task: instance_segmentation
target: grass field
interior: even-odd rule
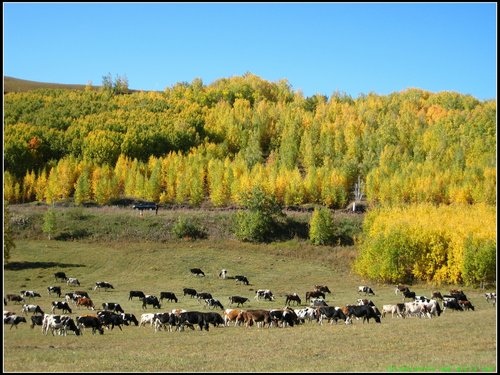
[[[356,322],[352,325],[337,324],[321,326],[314,322],[287,328],[210,327],[210,331],[154,332],[153,328],[131,326],[105,331],[104,335],[60,336],[43,335],[39,326],[31,329],[28,324],[21,324],[17,329],[4,326],[4,372],[374,372],[469,371],[496,372],[496,307],[486,302],[481,289],[463,289],[477,310],[464,312],[447,311],[438,318],[428,319],[411,318],[403,319],[385,317],[381,324]],[[316,284],[327,284],[333,293],[327,296],[327,303],[335,306],[356,303],[358,285],[369,284],[377,294],[371,298],[380,309],[383,304],[400,302],[402,297],[394,295],[394,285],[382,285],[361,279],[350,271],[349,266],[356,254],[356,247],[315,247],[300,239],[270,244],[248,244],[224,237],[209,236],[206,240],[189,241],[164,238],[160,241],[132,241],[132,234],[124,241],[113,235],[118,231],[128,233],[153,226],[157,231],[166,230],[170,213],[160,212],[158,216],[128,216],[128,210],[110,210],[101,226],[114,239],[109,241],[95,240],[97,234],[81,241],[59,241],[37,238],[35,221],[20,209],[13,208],[13,217],[27,219],[26,233],[16,232],[16,247],[12,252],[10,261],[4,268],[4,294],[17,293],[21,290],[35,290],[43,296],[29,303],[39,304],[45,312],[50,312],[51,301],[63,299],[47,295],[47,285],[61,285],[64,293],[75,289],[54,280],[53,272],[64,271],[69,277],[77,277],[82,284],[78,289],[87,290],[98,308],[104,302],[118,302],[128,312],[134,313],[139,319],[143,311],[139,300],[128,301],[128,291],[141,289],[147,294],[159,295],[160,291],[173,291],[179,299],[178,303],[163,301],[161,312],[176,308],[203,311],[208,310],[196,300],[182,295],[182,288],[191,287],[200,292],[209,292],[228,308],[230,295],[240,295],[251,299],[246,308],[283,308],[286,294],[296,292],[302,297]],[[228,276],[246,275],[251,285],[241,285],[230,279],[223,280],[216,277],[222,268],[228,269]],[[277,297],[275,302],[254,300],[255,289],[270,288]],[[448,292],[450,286],[411,285],[411,289],[427,296],[435,289]],[[109,281],[116,289],[107,291],[93,291],[95,281]],[[83,211],[79,220],[89,220],[89,232],[98,231],[91,223],[92,211]],[[206,277],[194,277],[188,270],[197,266],[206,272]],[[22,306],[9,303],[4,310],[20,312]],[[87,309],[73,309],[72,317],[88,313]],[[69,230],[67,222],[59,224]],[[149,307],[146,312],[159,312]]]

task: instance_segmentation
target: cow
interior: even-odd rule
[[[298,294],[296,293],[292,293],[294,294],[286,294],[285,297],[286,297],[285,301],[285,305],[288,306],[292,301],[296,303],[295,304],[299,305],[301,304],[301,300]]]
[[[471,302],[467,300],[459,300],[458,302],[461,307],[462,307],[464,311],[470,310],[474,311],[475,309]]]
[[[402,302],[402,304],[387,304],[382,306],[382,317],[385,317],[386,313],[390,313],[393,318],[394,318],[395,313],[397,317],[405,318],[404,314],[405,310],[405,306]]]
[[[229,298],[230,304],[231,306],[234,302],[235,303],[237,304],[237,308],[239,306],[242,306],[244,303],[249,301],[249,299],[245,297],[237,296],[230,296]]]
[[[55,293],[60,299],[61,295],[61,287],[59,286],[48,286],[47,289],[49,297],[52,293]]]
[[[24,304],[22,310],[22,311],[26,316],[28,312],[32,312],[34,314],[32,315],[39,314],[44,315],[44,313],[40,306],[31,304]]]
[[[313,320],[318,320],[317,313],[317,308],[307,307],[303,308],[294,310],[300,322],[304,323],[306,320],[310,322]]]
[[[365,293],[365,295],[375,295],[372,288],[368,286],[359,286],[358,289],[358,293]]]
[[[205,313],[194,311],[188,311],[186,312],[180,313],[177,319],[178,323],[178,327],[181,332],[187,324],[188,326],[193,328],[197,324],[201,331],[204,329],[209,332],[209,324],[206,317]]]
[[[55,310],[55,309],[59,309],[63,311],[63,312],[72,313],[72,311],[67,302],[58,301],[54,301],[51,303],[52,307],[52,314],[54,314]]]
[[[109,289],[114,289],[113,285],[108,282],[104,281],[97,281],[95,284],[94,290],[101,289],[105,289],[106,292]]]
[[[323,298],[311,298],[310,303],[310,307],[317,308],[315,307],[328,306],[328,305]]]
[[[465,294],[462,290],[458,290],[454,289],[452,290],[450,290],[450,295],[455,298],[456,298],[457,301],[462,300],[462,301],[466,301],[468,300]]]
[[[306,292],[305,299],[306,303],[308,301],[312,298],[320,298],[320,297],[324,299],[325,297],[325,293],[319,290],[313,290],[315,291],[310,291]]]
[[[132,323],[136,326],[140,325],[135,315],[131,313],[121,313],[123,320],[129,323],[129,324]]]
[[[6,300],[8,301],[17,302],[19,305],[22,301],[24,304],[25,300],[24,297],[20,295],[14,294],[7,294],[6,296]]]
[[[350,318],[350,322],[352,322],[352,318],[353,316],[357,318],[363,318],[363,324],[366,320],[368,324],[369,323],[369,319],[372,318],[374,319],[376,323],[381,323],[381,321],[379,315],[377,315],[372,306],[366,305],[359,306],[355,305],[349,305],[347,306],[349,313],[345,315]]]
[[[210,299],[205,299],[206,306],[207,305],[210,309],[211,307],[213,308],[218,307],[222,310],[224,310],[224,308],[220,301],[216,299],[212,298],[208,298]]]
[[[197,291],[195,289],[189,288],[184,288],[183,291],[184,296],[188,295],[192,296],[190,297],[192,298],[197,296]]]
[[[132,208],[138,210],[140,216],[143,216],[143,211],[146,210],[155,210],[156,216],[158,213],[159,206],[157,203],[151,202],[147,202],[145,203],[138,203],[133,205]]]
[[[66,281],[68,278],[65,273],[66,272],[55,272],[54,275],[56,281]]]
[[[141,316],[140,324],[138,324],[142,327],[146,325],[147,324],[153,325],[153,321],[155,317],[156,314],[154,313],[143,313]]]
[[[264,327],[267,323],[269,327],[272,321],[270,311],[261,309],[251,310],[241,311],[237,317],[237,321],[244,323],[247,328],[255,324],[259,327]]]
[[[496,292],[491,292],[489,293],[485,293],[484,295],[486,299],[486,300],[489,304],[490,299],[492,302],[494,306],[496,303]]]
[[[319,324],[322,326],[324,318],[331,323],[329,324],[333,324],[333,322],[337,323],[339,319],[343,320],[347,325],[348,321],[348,317],[345,314],[342,309],[338,307],[328,306],[323,306],[316,309],[316,314]]]
[[[219,274],[219,276],[218,274],[219,278],[224,279],[226,279],[227,275],[227,271],[226,269],[222,269]]]
[[[408,292],[410,291],[408,286],[403,285],[399,284],[398,283],[395,287],[395,294],[398,295],[399,293]]]
[[[89,294],[85,291],[75,291],[74,293],[77,297],[78,298],[83,297],[90,298]]]
[[[161,307],[160,301],[159,301],[158,297],[151,295],[147,295],[141,300],[143,301],[142,308],[142,309],[146,309],[148,304],[153,306],[153,308],[157,308],[160,309]]]
[[[297,324],[299,324],[299,319],[297,315],[294,310],[288,307],[281,309],[273,309],[269,311],[271,322],[269,326],[275,325],[278,327],[285,327],[289,326],[292,327]]]
[[[90,315],[87,315],[83,316],[77,316],[76,321],[77,325],[81,330],[82,335],[83,333],[83,328],[92,328],[92,334],[95,334],[97,330],[101,335],[104,334],[104,330],[101,322],[97,316]]]
[[[33,315],[32,314],[31,319],[32,324],[31,322],[30,328],[32,328],[33,329],[35,325],[42,326],[43,324],[44,315]]]
[[[137,298],[141,299],[145,297],[145,294],[141,291],[130,291],[128,300],[132,300],[133,297],[139,297]]]
[[[328,286],[324,285],[315,285],[314,288],[317,292],[318,291],[325,293],[331,293],[330,288],[329,290]]]
[[[31,299],[36,297],[40,297],[42,296],[38,293],[34,291],[30,290],[26,291],[24,290],[19,293],[24,297]]]
[[[67,285],[75,285],[80,286],[80,283],[78,279],[76,278],[69,277],[71,278],[67,278]]]
[[[176,304],[178,301],[177,297],[176,297],[175,293],[171,292],[160,292],[160,301],[164,300],[162,299],[166,299],[169,301],[175,301]]]
[[[190,270],[191,274],[195,275],[196,276],[203,276],[204,278],[205,274],[200,268],[191,268]]]
[[[262,298],[265,300],[273,301],[276,299],[270,289],[258,289],[254,298],[258,300],[261,298]]]
[[[97,314],[98,319],[100,320],[101,324],[107,328],[112,330],[116,325],[122,331],[121,325],[129,325],[129,323],[123,319],[123,316],[114,312],[104,310],[106,311],[99,311]],[[111,325],[111,328],[108,327]]]
[[[15,326],[17,330],[18,323],[19,325],[22,321],[23,322],[27,323],[26,318],[23,316],[11,315],[9,316],[4,316],[3,321],[4,319],[4,324],[9,324],[11,325],[10,329],[11,329]]]
[[[177,325],[177,316],[174,314],[167,312],[163,312],[165,313],[160,313],[154,314],[153,321],[153,325],[155,329],[155,333],[164,328],[165,330],[168,324],[169,331],[172,331],[173,327]]]
[[[442,294],[438,291],[434,291],[433,290],[431,299],[436,299],[436,300],[438,299],[442,301],[443,299],[443,298]]]
[[[404,291],[403,294],[403,301],[404,301],[408,298],[414,301],[416,298],[416,293],[414,292],[408,291]]]
[[[67,336],[67,331],[70,330],[74,332],[78,337],[81,333],[79,328],[71,317],[66,315],[57,315],[45,314],[43,319],[42,326],[42,333],[47,334],[50,329],[53,336],[55,331],[58,331],[59,335]]]
[[[102,303],[102,306],[103,310],[108,311],[110,311],[118,313],[124,313],[124,311],[120,305],[120,304],[112,302],[108,302],[106,303]]]
[[[249,285],[249,281],[248,281],[247,277],[241,275],[237,275],[233,278],[235,278],[237,283],[240,283],[245,285]]]
[[[76,302],[76,307],[82,306],[87,307],[87,309],[95,310],[95,306],[93,302],[90,298],[84,297],[80,297]]]
[[[235,326],[236,326],[238,322],[237,321],[238,314],[242,311],[241,309],[227,308],[229,309],[225,309],[223,313],[223,317],[225,326],[229,326],[229,322],[235,322]]]
[[[206,292],[196,293],[196,299],[197,297],[200,303],[200,300],[205,299],[203,300],[207,299],[211,299],[213,298],[211,294]]]

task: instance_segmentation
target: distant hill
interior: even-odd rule
[[[50,88],[55,89],[60,89],[83,90],[88,85],[80,84],[67,84],[51,83],[39,82],[27,80],[20,79],[12,77],[4,76],[4,93],[15,92],[23,92],[38,89],[46,89]],[[93,86],[92,87],[97,88],[100,86]]]

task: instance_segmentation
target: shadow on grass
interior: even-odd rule
[[[28,262],[10,262],[4,265],[4,270],[23,270],[27,269],[44,268],[59,267],[57,268],[74,267],[87,267],[82,264],[71,264],[55,262],[32,262],[26,261]]]

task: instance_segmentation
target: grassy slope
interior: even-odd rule
[[[158,216],[151,214],[140,217],[129,208],[85,209],[69,215],[60,214],[58,226],[70,226],[70,216],[88,224],[89,232],[96,234],[81,241],[49,241],[37,236],[39,222],[35,217],[44,206],[11,206],[16,228],[16,247],[4,274],[4,293],[16,293],[23,289],[34,289],[43,295],[35,302],[50,313],[50,302],[58,299],[47,295],[46,286],[61,285],[64,292],[75,290],[53,280],[53,273],[60,270],[79,279],[98,307],[104,302],[118,302],[128,311],[139,317],[142,312],[139,300],[128,301],[128,290],[142,289],[145,293],[157,294],[161,291],[174,291],[179,298],[179,303],[164,302],[161,311],[167,311],[175,307],[204,311],[204,307],[195,300],[182,295],[182,288],[189,287],[212,293],[227,308],[229,295],[241,295],[250,298],[249,308],[274,308],[283,306],[286,293],[297,292],[301,297],[316,284],[327,284],[334,293],[326,298],[331,305],[354,303],[358,297],[357,286],[366,282],[351,273],[349,266],[356,253],[355,247],[314,247],[299,239],[273,244],[247,244],[231,239],[225,226],[230,225],[230,220],[219,212],[206,212],[202,214],[211,234],[207,240],[189,241],[163,237],[159,240],[149,240],[154,232],[168,232],[169,223],[183,211],[160,210]],[[496,309],[485,301],[480,290],[464,290],[476,307],[476,312],[448,312],[436,319],[399,319],[385,318],[381,325],[356,323],[351,326],[308,323],[298,327],[282,329],[265,329],[237,327],[211,327],[209,332],[154,332],[151,327],[124,327],[123,331],[105,331],[104,336],[92,336],[88,331],[83,337],[61,337],[43,336],[38,326],[32,331],[27,324],[4,332],[4,371],[118,371],[241,372],[249,371],[282,372],[300,372],[387,371],[407,365],[415,371],[425,369],[442,370],[448,366],[455,370],[478,368],[493,371],[496,366]],[[377,295],[371,298],[380,309],[382,304],[399,302],[401,298],[394,295],[393,286],[370,283]],[[223,268],[229,270],[229,276],[239,274],[247,276],[251,285],[239,285],[233,280],[217,279],[218,271]],[[257,301],[253,298],[258,288],[269,288],[278,296],[275,302]],[[116,288],[107,292],[92,291],[95,281],[110,281]],[[200,267],[207,273],[205,278],[192,276],[188,270],[193,267]],[[430,294],[432,286],[415,285],[411,288],[420,294]],[[22,306],[9,304],[5,309],[17,312]],[[83,315],[88,311],[76,309],[72,315]],[[99,231],[108,235],[108,241],[104,241]],[[92,222],[100,218],[100,226]],[[57,348],[57,361],[53,353]]]

